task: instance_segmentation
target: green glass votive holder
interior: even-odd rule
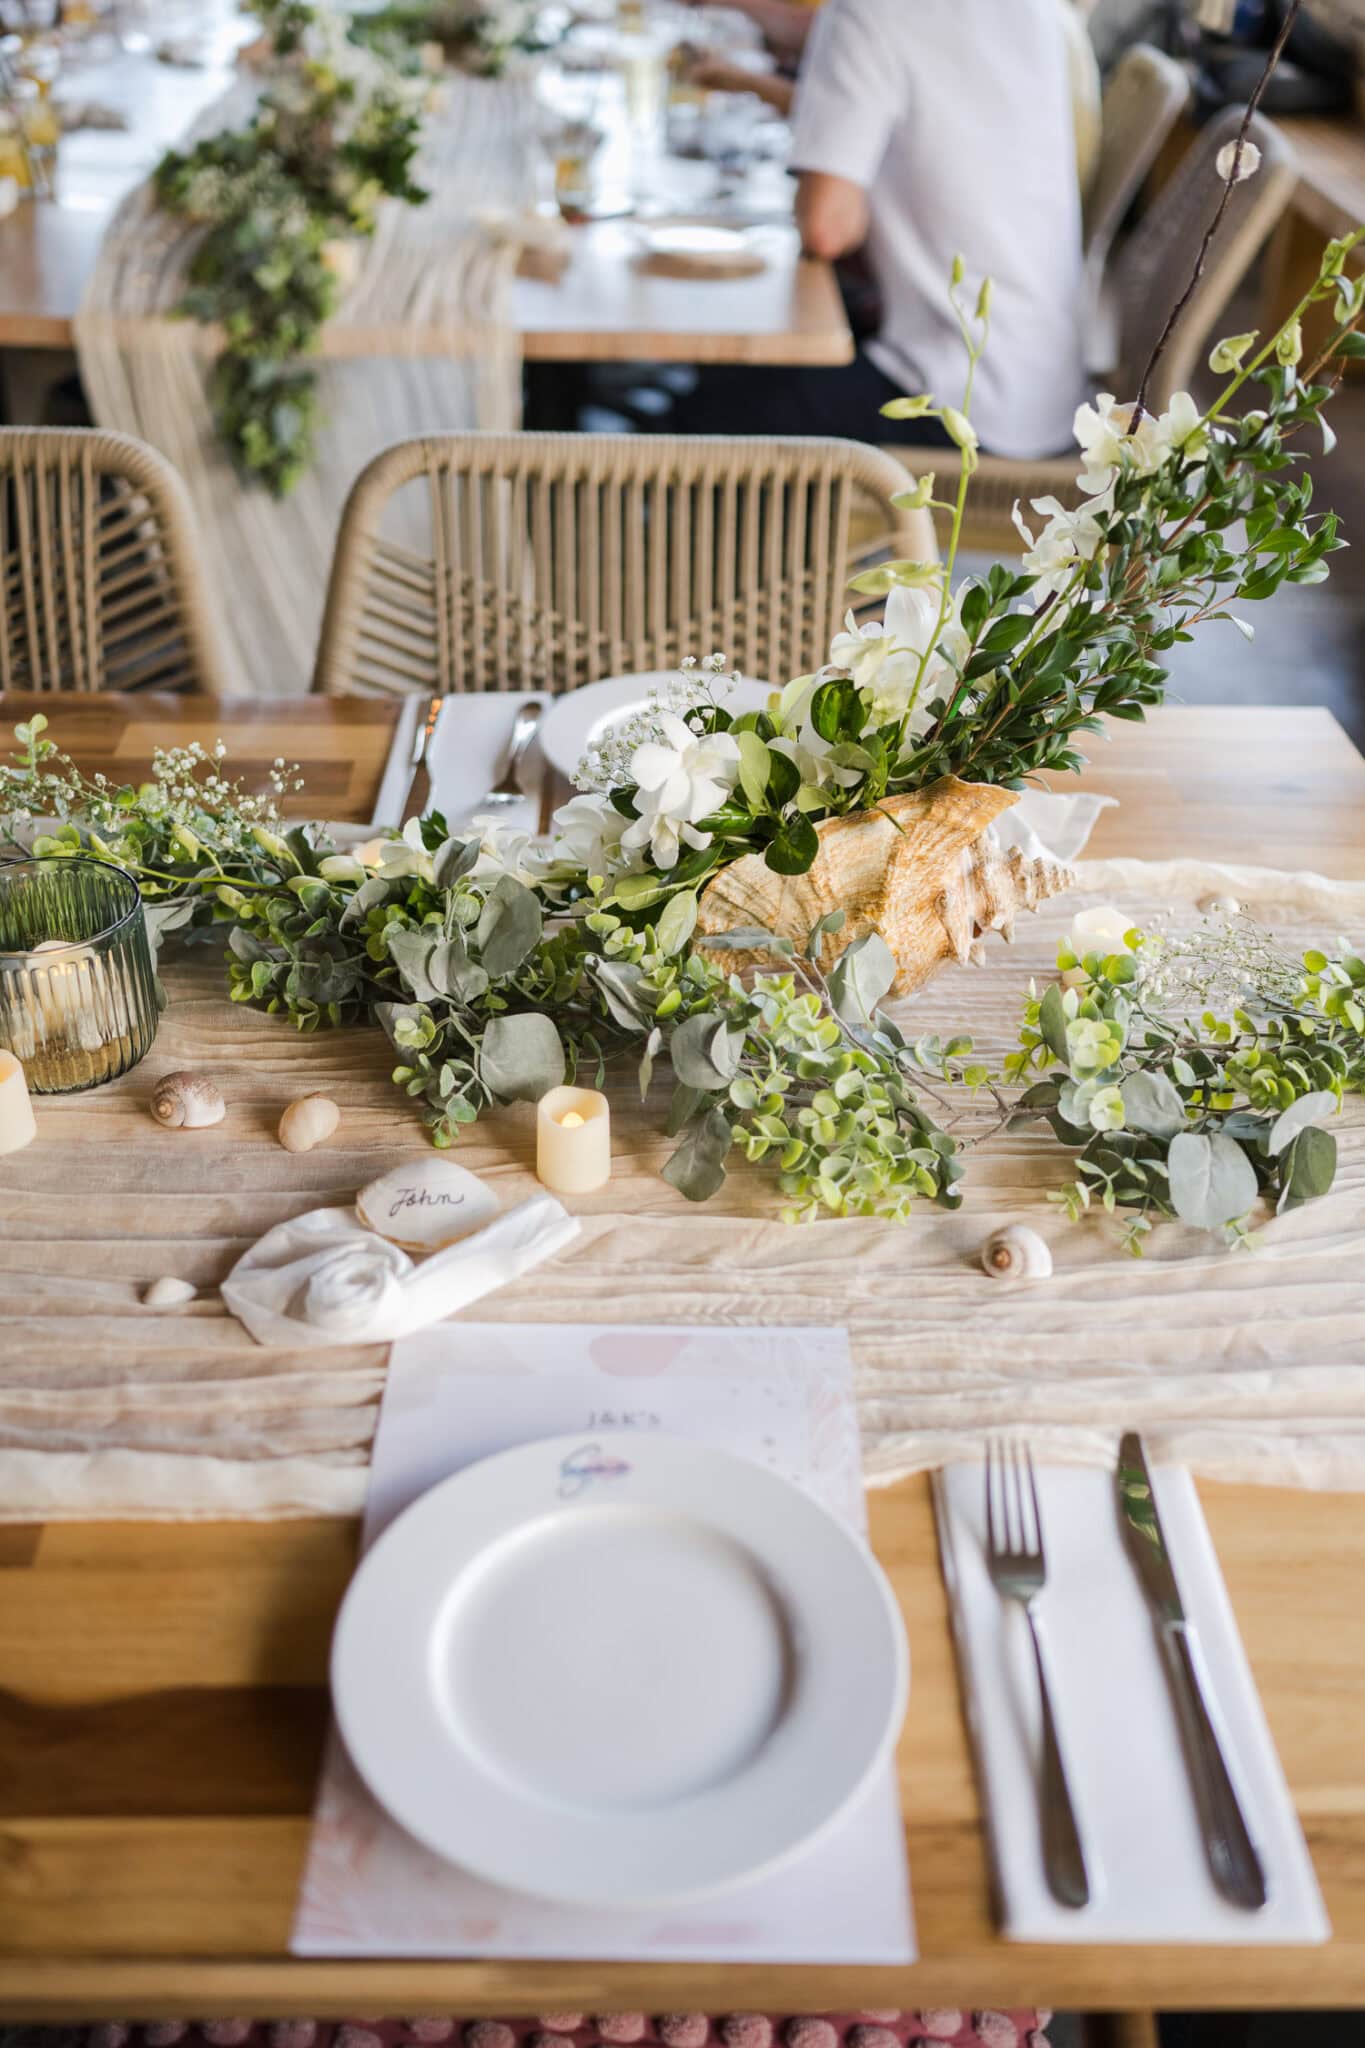
[[[22,859],[0,866],[0,1044],[20,1060],[31,1094],[58,1094],[85,1090],[115,1078],[138,1064],[154,1041],[157,1019],[155,979],[139,887],[128,872],[89,856]]]

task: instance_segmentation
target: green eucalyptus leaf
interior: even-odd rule
[[[1273,1125],[1267,1143],[1268,1149],[1273,1157],[1285,1151],[1304,1129],[1335,1113],[1338,1108],[1337,1097],[1331,1090],[1312,1092],[1301,1097],[1282,1112]]]
[[[1315,1125],[1306,1125],[1291,1141],[1284,1154],[1282,1165],[1282,1190],[1276,1210],[1281,1212],[1326,1194],[1334,1183],[1337,1161],[1337,1143],[1333,1134]]]
[[[564,1047],[553,1021],[542,1013],[527,1011],[492,1017],[484,1029],[479,1048],[479,1076],[487,1090],[498,1102],[535,1101],[564,1081],[566,1066]]]
[[[1183,1100],[1174,1085],[1163,1072],[1138,1071],[1126,1077],[1120,1085],[1126,1125],[1158,1138],[1172,1138],[1185,1128],[1186,1118]]]
[[[663,1169],[663,1177],[689,1200],[701,1202],[718,1192],[726,1177],[725,1159],[733,1141],[732,1130],[724,1111],[717,1107],[688,1129],[681,1143]]]
[[[682,891],[672,897],[656,922],[656,935],[660,949],[670,958],[683,952],[691,939],[698,918],[698,899],[694,891]]]
[[[459,880],[473,869],[479,857],[480,843],[477,837],[466,841],[453,838],[446,841],[433,857],[433,871],[436,887],[448,891]]]
[[[543,928],[541,904],[534,892],[509,876],[498,877],[488,895],[476,929],[476,942],[480,958],[490,977],[499,979],[515,972],[540,940]]]
[[[645,977],[641,967],[632,962],[613,960],[597,960],[593,966],[593,975],[611,1017],[626,1030],[633,1032],[649,1028],[653,1018],[653,1010],[641,994]]]
[[[1067,1039],[1067,1019],[1061,987],[1053,983],[1045,992],[1039,1007],[1038,1027],[1049,1050],[1064,1064],[1069,1064],[1070,1054]]]
[[[678,1082],[673,1091],[666,1126],[667,1135],[674,1138],[710,1102],[712,1091],[692,1088]]]
[[[413,930],[401,925],[392,925],[386,935],[387,951],[409,992],[420,1001],[428,1002],[438,999],[448,991],[432,979],[429,968],[435,948],[435,940],[429,932]]]
[[[895,959],[889,947],[878,932],[869,931],[848,945],[830,970],[827,981],[831,1005],[840,1018],[856,1023],[873,1024],[879,1004],[893,985],[897,971]]]
[[[1171,1204],[1182,1221],[1199,1228],[1213,1230],[1243,1217],[1257,1198],[1258,1184],[1254,1167],[1237,1141],[1223,1134],[1206,1135],[1185,1130],[1172,1140],[1167,1159]]]
[[[744,1038],[743,1030],[733,1030],[712,1012],[700,1011],[685,1020],[673,1033],[669,1042],[669,1055],[676,1079],[686,1087],[709,1093],[726,1088],[737,1071]]]

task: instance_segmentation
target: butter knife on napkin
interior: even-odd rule
[[[410,759],[411,774],[399,817],[400,826],[423,816],[431,798],[430,751],[446,700],[443,696],[433,696],[429,701],[424,714],[416,727]]]
[[[1263,1864],[1255,1846],[1225,1756],[1197,1632],[1187,1617],[1171,1560],[1140,1436],[1130,1431],[1122,1439],[1116,1478],[1124,1536],[1153,1617],[1181,1729],[1210,1873],[1219,1892],[1232,1903],[1252,1912],[1266,1905],[1268,1892]]]

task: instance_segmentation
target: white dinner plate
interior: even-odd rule
[[[337,1722],[355,1765],[383,1807],[432,1851],[501,1886],[571,1904],[621,1907],[672,1904],[699,1898],[778,1866],[820,1837],[856,1799],[892,1747],[905,1710],[909,1665],[899,1609],[870,1551],[799,1488],[746,1459],[681,1439],[618,1433],[544,1440],[483,1460],[431,1490],[389,1528],[362,1561],[341,1608],[330,1662]]]
[[[555,769],[572,781],[586,749],[601,740],[611,728],[647,709],[651,692],[678,680],[676,670],[613,677],[572,690],[554,698],[540,722],[538,738],[541,751]],[[773,686],[744,678],[719,694],[720,701],[734,714],[764,709]]]

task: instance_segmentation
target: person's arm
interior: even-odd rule
[[[795,82],[774,73],[758,73],[718,56],[703,54],[692,65],[687,74],[688,82],[710,90],[732,93],[752,93],[785,117],[789,116],[795,95]]]
[[[866,238],[869,221],[868,197],[863,185],[826,171],[806,170],[799,174],[795,211],[804,253],[833,262],[860,247]]]
[[[799,178],[795,214],[807,254],[834,261],[864,244],[869,226],[869,195],[895,124],[905,110],[907,88],[895,38],[887,32],[904,0],[829,0],[818,12],[797,83],[791,163]]]
[[[814,10],[793,0],[727,0],[729,4],[753,20],[778,55],[792,57],[799,55],[804,46],[810,30]]]

